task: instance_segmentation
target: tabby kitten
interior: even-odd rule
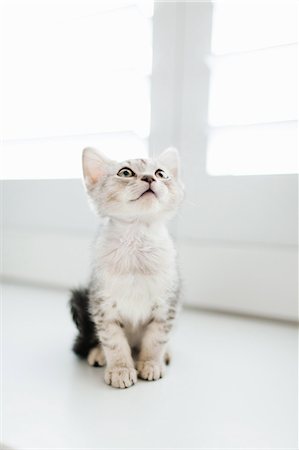
[[[105,218],[105,223],[95,242],[91,280],[88,289],[74,291],[70,302],[72,314],[79,331],[73,348],[75,353],[87,359],[89,365],[107,365],[104,378],[107,384],[117,388],[126,388],[136,383],[137,375],[144,380],[157,380],[165,374],[165,366],[169,361],[167,346],[171,329],[177,312],[179,285],[174,245],[164,224],[176,211],[183,198],[183,188],[179,175],[179,165],[178,154],[175,149],[167,149],[156,159],[133,159],[120,163],[109,159],[94,149],[86,148],[83,152],[83,171],[86,190],[93,207],[100,216]]]

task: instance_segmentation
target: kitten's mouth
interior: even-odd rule
[[[150,188],[148,189],[144,192],[141,194],[139,198],[147,194],[153,194],[155,197],[156,195],[152,189]]]
[[[141,194],[137,199],[131,200],[134,201],[135,201],[146,195],[155,195],[153,196],[157,197],[154,191],[150,188],[149,188]]]

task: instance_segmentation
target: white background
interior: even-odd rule
[[[2,337],[2,441],[5,448],[160,448],[297,448],[298,436],[297,215],[297,111],[296,96],[297,2],[155,2],[140,1],[56,0],[7,1],[3,10],[4,53],[3,150],[0,168],[3,179],[1,193],[3,232],[1,236],[3,278],[8,282],[1,287]],[[76,330],[68,312],[69,288],[87,283],[89,275],[90,251],[98,222],[90,210],[80,177],[82,147],[94,145],[118,159],[156,154],[166,146],[176,145],[180,151],[187,198],[177,218],[169,225],[179,251],[185,307],[172,340],[173,360],[164,379],[152,383],[139,380],[136,386],[120,392],[104,384],[103,369],[88,366],[70,351]]]
[[[140,10],[132,3],[110,11],[97,10],[96,2],[47,6],[46,12],[37,8],[33,1],[32,11],[15,9],[12,2],[6,11],[7,48],[4,57],[7,67],[4,71],[6,118],[4,124],[4,178],[55,178],[51,180],[3,181],[4,227],[3,273],[6,279],[63,287],[86,283],[89,271],[89,248],[97,223],[88,207],[79,176],[81,147],[97,144],[111,156],[134,155],[156,154],[166,146],[175,145],[180,149],[186,193],[186,201],[171,229],[178,245],[186,303],[198,306],[289,319],[297,318],[297,182],[293,135],[297,125],[296,116],[294,74],[296,46],[294,40],[297,26],[294,1],[284,8],[280,2],[273,8],[270,3],[254,6],[260,10],[259,23],[248,5],[246,16],[249,40],[235,39],[242,26],[242,10],[232,3],[231,10],[208,3],[156,3],[153,16],[151,7]],[[256,71],[256,82],[249,88],[250,77],[232,91],[228,73],[236,74],[240,63],[245,77],[247,64],[262,54],[254,51],[260,46],[270,50],[262,60],[265,70]],[[224,32],[227,41],[215,38],[215,25],[233,11],[240,21],[239,29]],[[257,132],[249,146],[248,132],[255,133],[259,126],[271,128],[270,140]],[[120,26],[120,35],[114,36],[104,19],[109,15],[112,26]],[[52,92],[41,81],[54,78],[56,88]],[[25,34],[23,39],[13,31],[18,25]],[[79,24],[85,37],[81,43],[77,33]],[[276,142],[276,157],[268,150]],[[261,97],[265,82],[268,87],[267,96]],[[272,69],[280,65],[282,69],[279,76]],[[101,109],[101,99],[111,109]],[[41,40],[36,40],[36,27],[40,31]],[[275,31],[280,20],[281,36]],[[106,36],[110,54],[103,43]],[[221,38],[221,21],[217,30]],[[239,94],[244,108],[240,110]],[[269,107],[269,97],[275,100]],[[125,42],[121,37],[122,25]],[[107,78],[111,81],[107,90]]]

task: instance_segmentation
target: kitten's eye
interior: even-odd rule
[[[158,169],[155,173],[155,175],[159,178],[164,179],[168,179],[169,177],[162,169]]]
[[[135,173],[130,169],[125,167],[125,168],[120,169],[118,173],[117,174],[118,176],[127,178],[135,176]]]

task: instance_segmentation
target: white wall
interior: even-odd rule
[[[155,6],[154,25],[154,53],[152,83],[152,123],[149,149],[155,154],[168,145],[176,145],[181,151],[183,176],[186,187],[186,200],[178,218],[171,227],[178,244],[185,302],[197,306],[288,319],[297,319],[297,177],[293,175],[230,177],[212,177],[205,173],[209,72],[204,59],[209,52],[212,11],[212,3],[167,3],[157,2]],[[4,215],[3,270],[5,278],[64,287],[70,287],[87,281],[89,270],[89,249],[98,223],[88,207],[81,180],[59,180],[29,181],[3,181]]]
[[[88,281],[90,258],[89,249],[98,225],[96,218],[89,208],[81,180],[12,180],[2,182],[3,202],[3,275],[5,279],[33,283],[50,285],[56,287],[68,288]]]
[[[78,179],[74,180],[10,180],[2,181],[3,203],[3,219],[4,229],[14,229],[44,231],[54,231],[70,233],[93,233],[96,227],[97,221],[95,216],[92,212],[89,207],[84,189],[82,180]]]

